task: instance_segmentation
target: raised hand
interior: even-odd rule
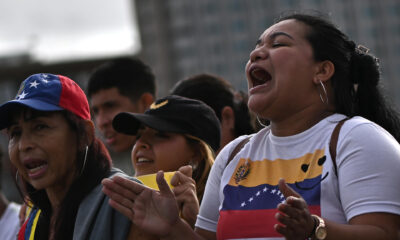
[[[163,174],[160,170],[157,174],[156,180],[159,187],[160,191],[156,191],[136,182],[119,176],[115,176],[111,179],[105,179],[102,181],[103,187],[103,192],[110,197],[109,204],[124,215],[131,219],[136,226],[145,231],[161,237],[166,236],[171,231],[172,227],[179,219],[179,212],[175,197],[164,178]]]
[[[192,177],[192,167],[189,165],[180,168],[175,174],[171,180],[171,185],[174,186],[173,191],[179,207],[182,218],[193,228],[196,221],[199,210],[199,203],[196,192],[196,184]]]
[[[279,182],[279,186],[280,190],[286,199],[285,203],[279,204],[277,208],[279,212],[275,216],[279,223],[274,226],[275,230],[284,236],[288,240],[302,239],[303,240],[310,236],[314,228],[315,224],[314,220],[309,211],[307,204],[304,199],[281,179]]]

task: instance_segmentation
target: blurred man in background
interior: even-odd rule
[[[104,142],[111,151],[113,162],[115,167],[119,168],[128,174],[133,176],[134,172],[129,155],[136,140],[136,136],[127,135],[116,132],[112,126],[112,121],[115,115],[121,112],[126,112],[143,113],[151,104],[155,98],[156,89],[155,78],[150,67],[138,59],[130,58],[119,58],[106,63],[95,69],[89,80],[87,91],[95,124]]]

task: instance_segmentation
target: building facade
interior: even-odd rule
[[[141,57],[153,67],[159,83],[159,95],[164,95],[168,93],[168,89],[177,81],[194,74],[205,72],[213,73],[221,76],[232,82],[239,89],[246,90],[247,86],[245,79],[244,68],[250,53],[260,35],[280,14],[297,10],[309,12],[318,12],[328,17],[357,43],[361,44],[369,48],[373,54],[379,57],[382,69],[383,83],[393,101],[400,106],[400,95],[398,91],[400,83],[397,78],[400,74],[400,0],[334,0],[253,0],[249,1],[241,0],[197,0],[193,1],[181,0],[136,0],[137,17],[141,34],[142,48]]]

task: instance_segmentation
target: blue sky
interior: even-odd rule
[[[28,54],[35,60],[43,62],[54,62],[107,57],[129,53],[137,53],[140,49],[140,40],[134,13],[133,1],[126,0],[35,0],[0,0],[0,57],[12,56],[22,54]]]

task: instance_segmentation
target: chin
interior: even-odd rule
[[[253,96],[254,97],[250,97],[248,101],[248,107],[250,110],[258,115],[259,115],[262,110],[265,106],[265,104],[261,101],[260,101],[259,97]]]

